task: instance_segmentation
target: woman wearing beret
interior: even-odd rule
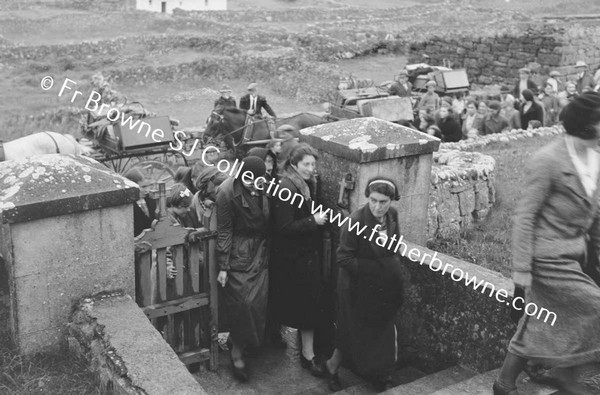
[[[524,315],[519,322],[518,328],[509,345],[508,352],[499,376],[493,387],[494,395],[519,395],[515,384],[518,376],[528,362],[548,368],[556,368],[559,384],[564,392],[570,394],[585,393],[575,379],[575,366],[600,361],[600,289],[584,271],[587,267],[586,251],[590,246],[599,251],[600,244],[600,154],[596,151],[600,137],[600,94],[586,93],[572,101],[560,114],[566,133],[536,153],[530,162],[522,198],[517,209],[513,228],[512,255],[515,285],[525,289],[525,301],[554,313],[543,320],[533,316]]]
[[[241,162],[243,167],[241,176],[228,178],[220,185],[216,198],[217,220],[217,263],[219,267],[218,281],[224,289],[222,294],[227,312],[227,320],[230,326],[231,356],[234,376],[241,381],[248,381],[248,375],[243,357],[244,348],[255,348],[261,345],[264,338],[266,316],[268,285],[268,263],[267,228],[269,220],[269,204],[266,194],[262,193],[260,183],[266,170],[264,163],[259,157],[246,157]]]
[[[388,179],[379,177],[368,182],[365,192],[369,202],[351,214],[350,218],[353,223],[359,223],[367,226],[368,234],[360,235],[342,226],[337,258],[339,269],[337,289],[338,301],[336,348],[332,356],[324,365],[324,371],[329,374],[329,390],[338,391],[342,388],[337,373],[343,361],[356,373],[374,382],[380,392],[391,386],[391,375],[395,368],[396,352],[397,348],[395,322],[396,311],[402,304],[406,278],[399,257],[389,245],[395,245],[387,240],[399,240],[398,212],[391,206],[392,201],[400,199],[395,183]]]
[[[534,94],[531,90],[527,89],[522,92],[522,96],[524,100],[520,108],[520,121],[522,129],[527,129],[530,121],[537,121],[543,125],[544,121],[544,110],[541,104],[534,100]]]

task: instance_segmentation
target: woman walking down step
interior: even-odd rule
[[[394,321],[397,309],[401,306],[407,277],[397,254],[392,250],[384,247],[393,244],[387,240],[396,240],[400,236],[397,211],[391,207],[392,200],[399,200],[399,195],[396,186],[391,180],[379,177],[368,182],[365,194],[369,202],[350,215],[352,222],[366,225],[370,237],[363,237],[345,227],[341,228],[340,243],[337,256],[337,260],[340,267],[337,286],[338,300],[336,347],[332,357],[324,363],[323,370],[329,375],[329,390],[338,391],[342,388],[337,373],[343,360],[356,373],[374,382],[380,392],[391,387],[391,375],[395,367],[397,345]]]
[[[600,360],[600,289],[585,272],[589,270],[586,255],[587,247],[594,247],[597,253],[600,249],[600,154],[596,151],[600,138],[600,94],[585,93],[568,104],[560,116],[567,133],[537,152],[530,163],[522,199],[517,209],[513,230],[512,255],[515,285],[525,289],[525,300],[556,314],[548,320],[526,315],[521,318],[516,332],[509,345],[508,352],[499,376],[493,387],[493,395],[515,395],[519,393],[516,387],[516,379],[528,362],[557,370],[558,382],[565,394],[585,394],[584,387],[576,382],[575,367]]]

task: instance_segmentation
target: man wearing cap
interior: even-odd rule
[[[501,110],[501,106],[500,102],[493,100],[488,104],[489,112],[488,116],[484,119],[483,132],[482,134],[485,135],[499,133],[505,130],[509,130],[509,121],[504,117],[500,114]]]
[[[587,64],[582,60],[576,62],[575,68],[577,72],[576,89],[579,94],[581,94],[588,90],[593,91],[595,86],[593,78],[590,74],[587,69]]]
[[[427,92],[421,96],[417,109],[419,110],[427,108],[431,108],[434,112],[440,108],[440,97],[435,93],[435,89],[437,85],[435,81],[428,81],[425,85],[427,89]]]
[[[408,80],[408,72],[405,70],[401,70],[398,74],[394,83],[390,87],[388,91],[389,95],[395,95],[401,97],[411,97],[412,85]]]
[[[224,109],[229,108],[236,108],[236,102],[235,98],[231,96],[232,91],[231,87],[227,85],[223,85],[219,91],[221,95],[214,103],[214,111],[215,111],[221,114]]]
[[[249,115],[256,115],[262,118],[262,112],[263,108],[271,117],[277,118],[276,117],[275,113],[269,105],[265,97],[257,94],[257,88],[258,84],[252,82],[248,87],[248,93],[240,98],[239,109],[246,110]]]
[[[277,130],[276,134],[276,138],[281,140],[281,152],[279,156],[280,163],[283,163],[287,160],[289,155],[295,146],[299,144],[299,139],[300,135],[298,131],[293,126],[285,124],[280,126]]]
[[[522,92],[527,89],[531,90],[536,96],[538,93],[538,86],[530,79],[531,75],[531,70],[528,68],[521,68],[519,71],[519,81],[517,82],[513,91],[514,95],[518,102],[523,102]]]
[[[550,84],[552,86],[554,94],[556,94],[560,91],[563,90],[562,85],[558,78],[562,75],[557,71],[552,71],[549,73],[549,77],[546,81],[546,84]]]

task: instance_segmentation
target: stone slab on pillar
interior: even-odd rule
[[[136,184],[109,170],[91,158],[54,154],[33,157],[26,160],[0,162],[0,250],[9,280],[9,315],[8,330],[11,339],[22,353],[59,349],[73,304],[83,297],[103,291],[120,290],[134,297],[135,291],[133,234],[133,204],[140,194]]]
[[[365,117],[319,125],[301,130],[301,140],[308,143],[319,151],[321,156],[318,163],[318,170],[322,183],[322,194],[326,205],[332,207],[337,206],[342,180],[349,173],[354,181],[354,189],[349,192],[347,209],[351,212],[367,203],[364,191],[370,178],[384,176],[393,179],[399,187],[401,197],[399,202],[392,203],[399,213],[399,222],[402,234],[409,240],[422,245],[426,244],[429,192],[432,162],[432,153],[438,149],[441,140],[418,131],[390,122],[371,117]]]

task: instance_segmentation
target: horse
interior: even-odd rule
[[[222,114],[215,112],[211,113],[205,131],[205,137],[211,138],[224,137],[227,147],[235,150],[235,147],[241,145],[245,130],[245,124],[247,115],[246,111],[235,108],[225,108]],[[328,121],[317,115],[308,113],[301,113],[291,117],[280,119],[275,119],[275,128],[287,124],[294,127],[298,130],[324,123]],[[269,140],[271,137],[266,119],[253,120],[252,127],[252,137],[251,141],[264,140]]]
[[[45,131],[36,133],[3,143],[4,160],[17,160],[37,155],[58,153],[62,154],[83,155],[91,155],[92,149],[81,144],[71,135]],[[0,150],[0,160],[2,160],[2,153]]]

